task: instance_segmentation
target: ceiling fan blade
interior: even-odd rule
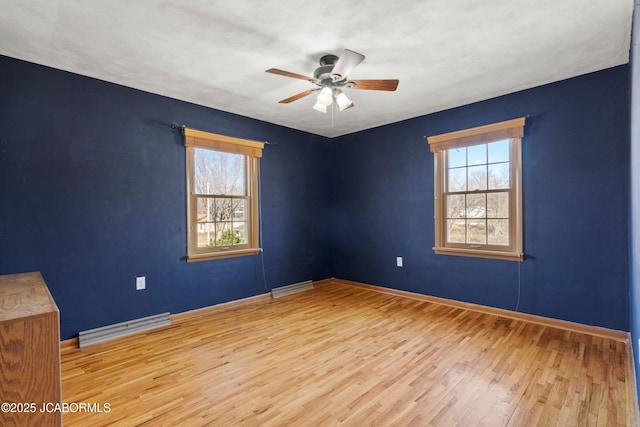
[[[295,78],[303,80],[312,82],[316,82],[316,79],[306,76],[274,68],[269,68],[271,69],[264,70],[268,73],[270,73],[287,77]]]
[[[399,83],[399,80],[391,79],[385,79],[383,80],[352,80],[347,82],[347,84],[354,84],[350,87],[354,89],[367,90],[392,91],[395,91]]]
[[[344,79],[351,71],[365,59],[365,56],[359,53],[352,51],[346,48],[343,53],[340,57],[337,62],[334,66],[331,72],[331,76],[333,79],[335,81]]]
[[[318,90],[319,89],[311,89],[306,91],[305,91],[292,96],[282,100],[278,102],[280,103],[287,104],[309,95],[310,94]]]

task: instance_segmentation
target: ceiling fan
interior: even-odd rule
[[[331,54],[320,57],[320,66],[314,72],[312,78],[302,75],[270,67],[266,72],[279,75],[308,81],[319,87],[310,89],[279,101],[279,103],[287,104],[319,91],[314,109],[325,113],[328,106],[335,102],[340,111],[353,107],[353,103],[343,92],[344,88],[364,90],[395,91],[400,81],[391,79],[377,80],[348,80],[347,76],[364,60],[366,56],[348,49],[345,49],[341,57]]]

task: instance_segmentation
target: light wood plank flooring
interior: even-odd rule
[[[109,403],[109,413],[65,413],[63,419],[66,426],[134,425],[163,426],[368,426],[628,426],[635,422],[626,343],[461,309],[331,283],[313,290],[264,303],[245,306],[182,321],[170,327],[82,349],[65,350],[62,357],[63,402]]]

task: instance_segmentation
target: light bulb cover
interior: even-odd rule
[[[316,110],[320,112],[325,113],[327,112],[327,106],[318,102],[317,101],[313,107]]]
[[[324,87],[318,95],[317,100],[317,102],[325,106],[329,106],[333,102],[332,89],[328,87]]]
[[[339,111],[343,111],[345,109],[353,105],[352,101],[342,92],[340,92],[335,98],[336,104],[338,105]]]

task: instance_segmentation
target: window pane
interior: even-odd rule
[[[465,195],[447,195],[447,218],[465,218]]]
[[[220,198],[216,198],[215,202],[214,221],[218,222],[229,221],[233,219],[234,212],[235,208],[234,199]]]
[[[214,217],[214,199],[206,197],[198,197],[196,201],[197,203],[197,223],[201,223],[212,222]]]
[[[486,244],[486,224],[485,220],[467,220],[467,243],[472,244]]]
[[[468,156],[468,165],[478,165],[487,163],[487,144],[477,145],[471,146],[467,148]]]
[[[498,141],[488,144],[488,163],[509,162],[509,140],[501,140],[503,141]]]
[[[247,220],[247,201],[243,199],[235,199],[234,202],[233,220],[240,220],[244,221]]]
[[[510,185],[509,172],[509,163],[498,163],[488,165],[489,181],[489,189],[508,189]]]
[[[242,244],[246,243],[247,240],[246,235],[247,227],[246,222],[242,222],[234,221],[233,225],[234,239],[234,243],[232,244]]]
[[[509,246],[509,221],[506,219],[488,219],[488,243],[494,245],[500,245]]]
[[[221,152],[212,150],[199,148],[194,148],[194,190],[196,194],[235,195],[245,195],[245,155]]]
[[[466,166],[466,148],[456,148],[447,150],[448,158],[448,168],[462,167]]]
[[[491,193],[487,194],[487,218],[509,218],[509,193],[505,192],[498,193]]]
[[[466,191],[467,187],[466,184],[467,180],[466,175],[466,168],[459,168],[455,169],[448,169],[448,192]]]
[[[216,224],[216,235],[215,246],[219,247],[222,246],[228,246],[232,244],[233,237],[233,233],[231,223],[227,222],[221,222]]]
[[[214,246],[215,238],[215,224],[208,222],[197,222],[197,247],[207,247]]]
[[[468,194],[466,197],[466,210],[468,218],[486,218],[486,196],[483,192],[483,194]]]
[[[465,220],[447,220],[447,242],[452,243],[465,243]]]
[[[487,165],[482,165],[480,166],[474,166],[468,168],[468,191],[485,190],[487,189]]]

